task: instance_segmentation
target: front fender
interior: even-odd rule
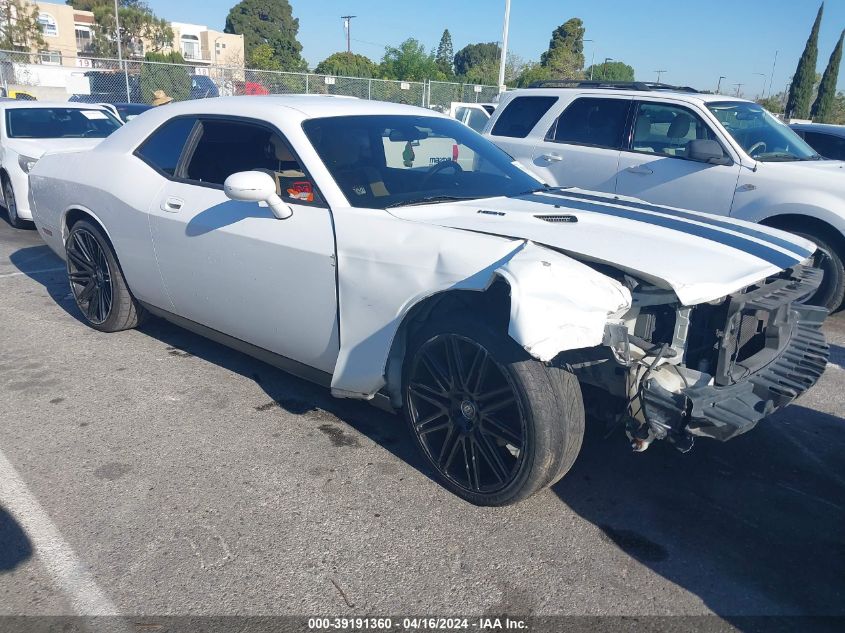
[[[845,197],[840,197],[830,193],[813,190],[792,190],[789,200],[779,200],[773,197],[762,197],[753,203],[739,207],[730,215],[734,218],[758,223],[778,217],[788,215],[807,216],[824,222],[834,227],[841,235],[845,236]]]
[[[630,292],[618,282],[561,253],[524,240],[516,240],[402,220],[386,215],[362,218],[365,210],[346,209],[335,214],[338,243],[338,262],[341,344],[332,381],[333,396],[370,399],[385,385],[385,373],[391,346],[407,315],[416,305],[436,294],[455,290],[486,291],[499,276],[511,286],[509,335],[538,360],[546,361],[566,350],[600,345],[608,315],[627,308],[631,302]]]

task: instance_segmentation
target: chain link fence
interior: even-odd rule
[[[127,60],[62,56],[57,53],[31,53],[0,51],[0,83],[8,95],[23,98],[32,97],[43,100],[62,100],[117,103],[152,103],[158,90],[177,100],[239,95],[299,94],[330,94],[401,103],[446,110],[452,101],[491,102],[498,92],[495,86],[477,85],[434,81],[414,82],[247,69],[229,66],[174,64]]]

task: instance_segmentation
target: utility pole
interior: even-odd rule
[[[772,72],[770,76],[769,85],[769,90],[768,90],[770,97],[772,94],[772,84],[774,76],[777,59],[779,51],[777,49],[775,53],[772,69]]]
[[[716,94],[720,94],[720,91],[721,81],[727,77],[724,76],[720,76],[718,82],[716,92]]]
[[[766,86],[767,80],[767,76],[763,73],[751,73],[754,75],[763,77],[762,94],[758,97],[761,99],[765,98]]]
[[[656,72],[657,74],[657,79],[656,83],[660,84],[661,75],[666,72],[668,71],[664,70],[657,70],[653,72]]]
[[[123,59],[120,27],[119,18],[119,11],[118,0],[114,0],[115,18],[118,58],[119,64],[124,68],[125,85],[127,97],[127,103],[132,103],[130,91],[130,86],[128,74],[128,68]]]
[[[505,0],[505,8],[503,28],[502,42],[500,64],[498,81],[500,94],[504,91],[506,62],[507,56],[508,38],[510,11],[510,0]]]
[[[613,61],[613,58],[606,57],[604,60],[603,65],[602,74],[603,76],[603,80],[607,81],[607,64],[609,61]]]
[[[344,27],[346,32],[347,40],[347,53],[351,53],[351,20],[358,16],[352,15],[341,16],[344,22]]]
[[[736,83],[738,84],[733,84],[736,88],[736,97],[740,97],[741,89],[744,84],[742,83]]]

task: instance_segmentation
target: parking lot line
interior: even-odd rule
[[[75,612],[80,615],[118,615],[118,610],[103,592],[56,527],[5,455],[0,450],[0,502],[18,522],[32,543],[38,559],[48,571],[52,580],[67,596]]]
[[[44,269],[32,271],[21,271],[6,273],[0,273],[0,278],[12,277],[24,275],[30,275],[43,274],[53,272],[65,271],[67,269],[64,267],[56,267],[54,268]]]

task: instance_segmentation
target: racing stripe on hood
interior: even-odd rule
[[[718,229],[678,219],[655,215],[651,213],[617,207],[607,204],[599,204],[551,195],[529,194],[517,198],[550,206],[563,206],[573,209],[616,217],[663,227],[690,235],[694,235],[752,255],[783,269],[794,266],[803,260],[796,255],[791,256],[764,244]]]
[[[551,191],[547,194],[569,198],[580,199],[605,204],[609,204],[659,213],[702,223],[736,232],[765,241],[795,253],[805,259],[814,253],[789,241],[758,230],[751,226],[739,225],[723,221],[716,218],[705,217],[696,213],[668,207],[660,206],[644,202],[639,202],[617,199],[610,199],[601,196],[567,191]]]

